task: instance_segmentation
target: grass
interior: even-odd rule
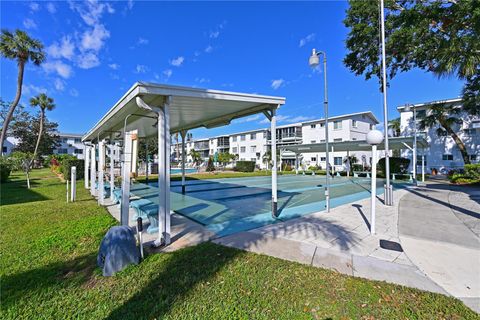
[[[0,271],[2,288],[1,293],[1,319],[396,319],[479,319],[475,313],[453,298],[390,284],[347,276],[331,271],[207,243],[166,254],[150,254],[140,265],[130,267],[113,277],[102,277],[99,269],[95,266],[97,249],[104,233],[116,223],[89,195],[83,187],[82,181],[78,183],[78,202],[67,204],[65,200],[65,185],[47,170],[35,170],[32,174],[32,189],[27,190],[22,175],[14,174],[11,181],[1,185],[2,206],[0,242],[1,246]]]

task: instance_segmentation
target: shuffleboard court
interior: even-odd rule
[[[271,176],[259,177],[231,178],[204,180],[186,180],[186,194],[181,194],[181,181],[171,181],[171,207],[173,211],[189,218],[205,226],[210,230],[221,236],[243,231],[325,210],[325,197],[324,192],[325,176],[295,175],[284,175],[278,177],[278,203],[279,217],[275,220],[271,215]],[[335,177],[330,179],[331,208],[370,197],[370,178]],[[158,204],[158,189],[156,183],[152,183],[148,186],[139,184],[132,188],[132,195]],[[383,191],[384,180],[378,178],[376,193],[380,195]],[[407,183],[395,183],[394,188],[403,188]]]

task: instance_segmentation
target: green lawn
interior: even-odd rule
[[[13,174],[12,181],[1,185],[1,228],[0,233],[1,255],[0,271],[1,279],[1,319],[234,319],[480,319],[457,299],[389,284],[346,276],[330,271],[228,248],[208,243],[167,254],[150,254],[140,266],[131,267],[111,278],[104,278],[95,266],[97,249],[103,235],[116,222],[89,195],[80,181],[78,185],[78,202],[69,204],[65,203],[65,185],[46,169],[33,172],[33,189],[27,190],[22,175]]]

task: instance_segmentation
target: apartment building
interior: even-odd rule
[[[58,133],[59,137],[59,144],[53,151],[54,154],[67,154],[76,156],[79,159],[84,159],[84,151],[85,147],[83,143],[81,142],[82,134],[66,133]]]
[[[200,152],[203,160],[207,161],[209,156],[228,151],[229,153],[238,155],[239,160],[255,161],[257,166],[263,169],[268,165],[263,161],[265,153],[271,149],[271,137],[269,127],[253,130],[191,141],[186,143],[187,161],[191,163],[190,150],[194,149]],[[280,151],[281,164],[294,166],[296,155],[285,148],[290,145],[317,143],[325,141],[325,119],[319,119],[311,121],[278,126],[276,130],[277,140],[277,147]],[[363,112],[331,117],[329,121],[329,142],[339,141],[364,140],[367,132],[373,128],[379,123],[371,111]],[[306,168],[314,165],[325,169],[326,163],[325,153],[306,153],[299,155],[300,165]],[[335,166],[335,170],[343,170],[343,161],[346,156],[346,152],[333,152],[330,156],[330,164]],[[370,154],[366,152],[359,152],[351,155],[355,155],[360,163],[362,160],[369,165]],[[176,143],[172,143],[172,155],[175,160],[177,147]],[[178,148],[182,150],[179,143]]]
[[[429,114],[429,110],[432,106],[439,105],[452,106],[459,109],[463,103],[461,98],[452,99],[415,104],[410,106],[410,111],[406,111],[406,106],[402,106],[396,107],[400,114],[400,128],[402,136],[413,136],[415,131],[416,125],[418,136],[422,136],[428,141],[429,145],[424,154],[418,149],[417,156],[417,165],[419,169],[421,165],[422,157],[425,156],[425,166],[428,173],[434,168],[441,172],[446,172],[451,169],[464,167],[463,158],[457,145],[451,136],[441,131],[438,133],[439,125],[420,131],[419,126],[420,122],[425,116]],[[462,119],[463,124],[455,124],[451,127],[465,145],[467,152],[472,163],[479,163],[480,159],[480,117],[476,116],[470,116],[464,112],[455,116]],[[412,159],[412,150],[405,149],[401,151],[402,157],[407,157]],[[414,124],[413,115],[415,109],[417,122]],[[413,167],[413,163],[411,163],[411,170]]]

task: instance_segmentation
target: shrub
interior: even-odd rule
[[[352,166],[352,170],[355,171],[363,171],[363,166],[360,164],[353,164]]]
[[[69,180],[71,176],[71,167],[75,166],[76,168],[76,176],[77,180],[83,179],[84,177],[84,160],[77,159],[77,158],[73,156],[68,156],[70,157],[64,157],[60,164],[60,171],[63,175],[65,179]]]
[[[473,178],[480,179],[480,163],[478,164],[466,164],[464,167],[465,171],[465,175]]]
[[[291,165],[289,164],[288,164],[284,166],[284,170],[282,171],[292,171],[293,169]]]
[[[209,157],[206,170],[207,172],[211,172],[215,171],[215,168],[213,162],[213,158],[211,157]]]
[[[255,168],[255,162],[253,161],[237,161],[236,164],[234,171],[245,172],[253,172]]]
[[[319,170],[322,168],[316,165],[312,165],[314,166],[309,166],[307,169],[310,171],[314,171]]]
[[[0,156],[0,182],[5,182],[8,178],[13,168],[13,165],[10,159],[2,156],[1,158]]]
[[[398,157],[390,157],[390,162],[389,160],[390,166],[390,173],[408,173],[408,167],[410,163],[410,159]],[[386,175],[385,162],[385,158],[381,158],[378,162],[378,165],[381,171],[384,176]]]

